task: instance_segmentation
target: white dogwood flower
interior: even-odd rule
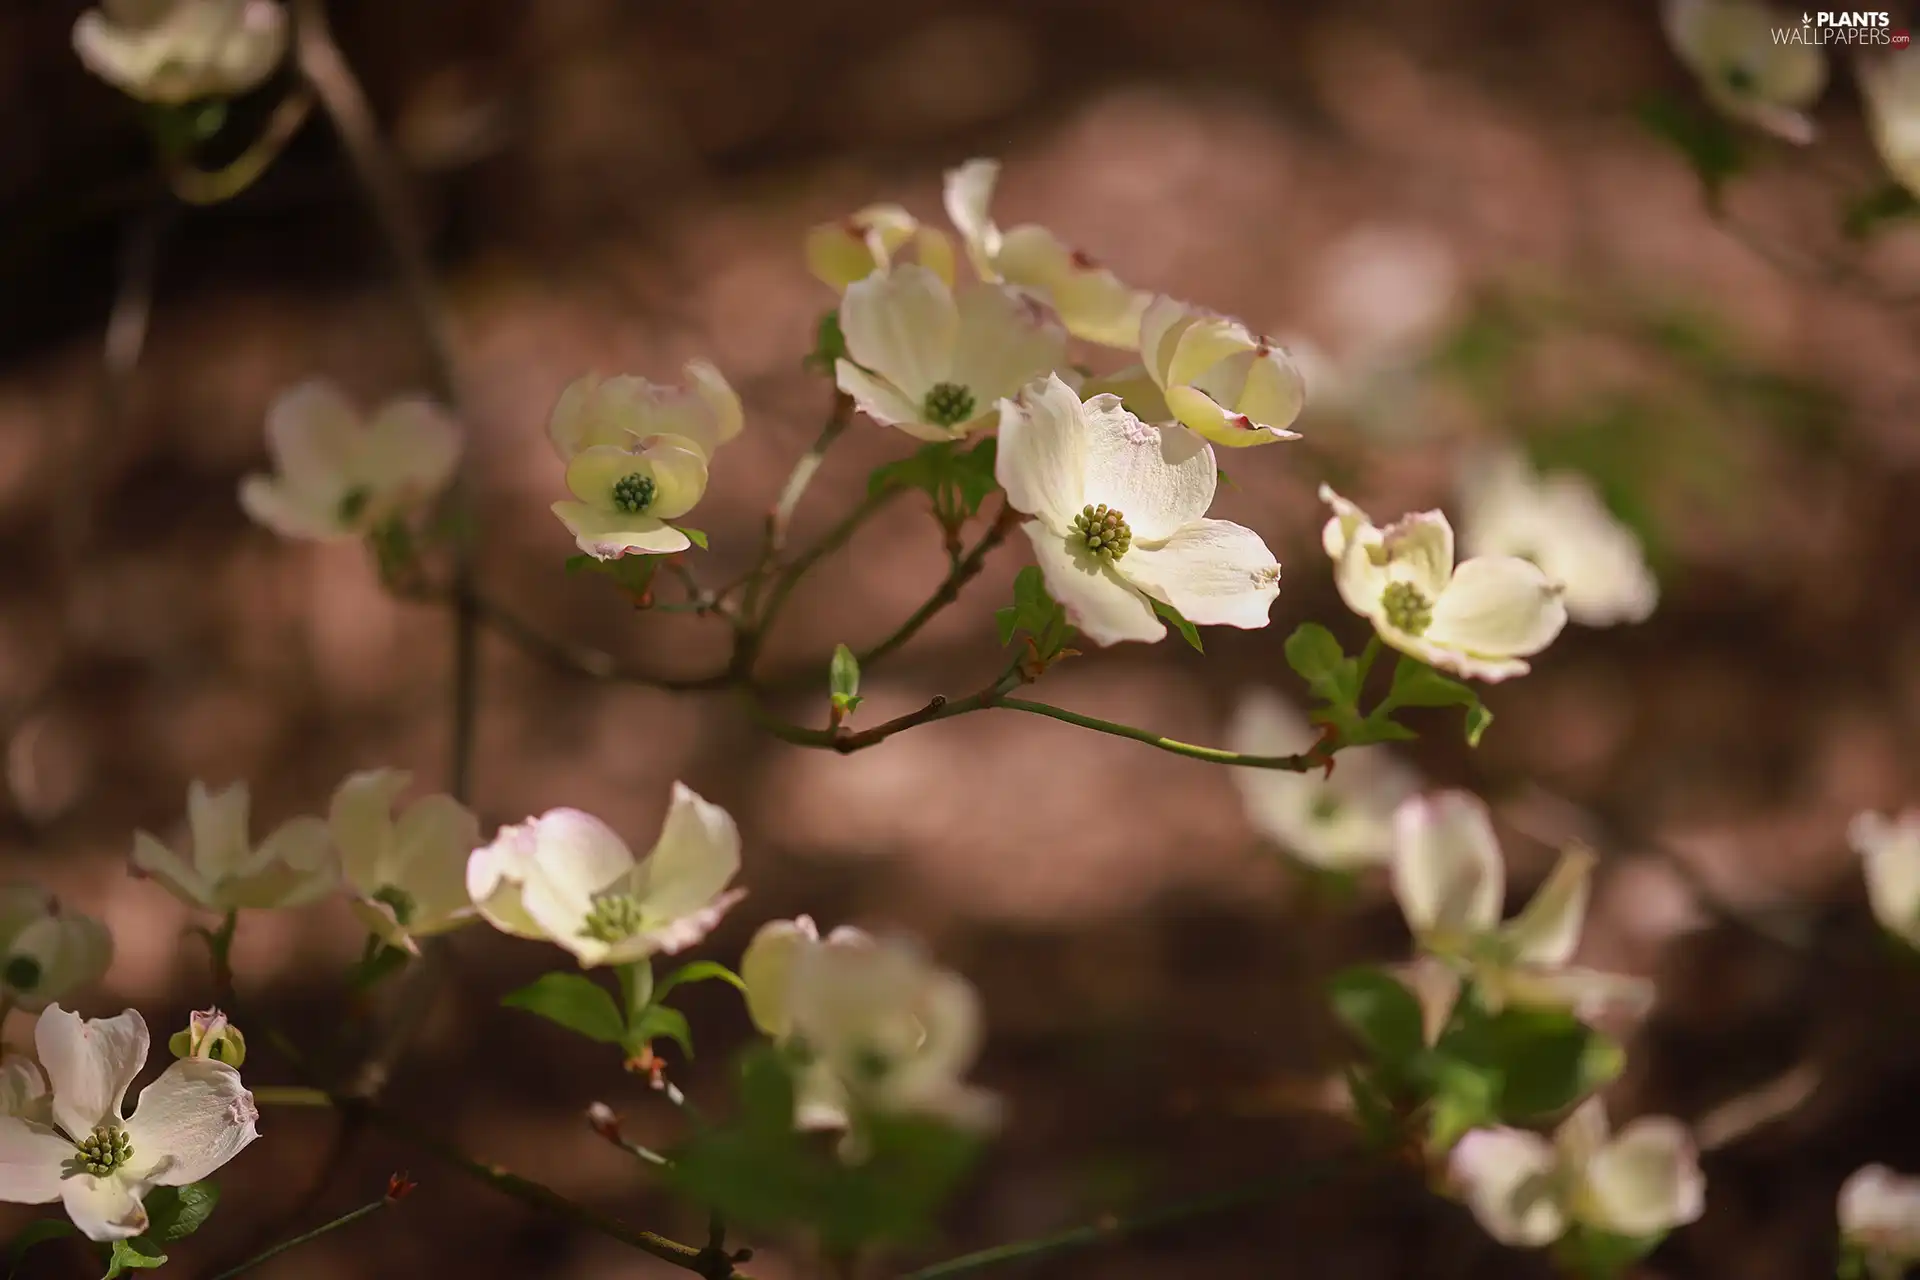
[[[688,442],[709,459],[719,447],[739,435],[744,425],[743,407],[737,394],[715,366],[701,359],[685,364],[686,386],[659,385],[639,376],[627,375],[604,378],[590,374],[574,380],[562,391],[550,416],[548,434],[561,461],[570,463],[586,449],[601,446],[633,450],[660,436]]]
[[[1172,416],[1216,444],[1237,448],[1300,438],[1288,428],[1301,412],[1305,396],[1304,376],[1286,351],[1267,338],[1255,336],[1242,322],[1213,314],[1163,295],[1148,305],[1140,322],[1139,345],[1143,367],[1163,397]]]
[[[1323,531],[1323,547],[1334,562],[1336,584],[1346,605],[1371,621],[1384,643],[1425,663],[1460,676],[1494,682],[1525,674],[1530,668],[1522,658],[1545,649],[1564,627],[1568,615],[1559,588],[1532,562],[1507,555],[1472,558],[1456,566],[1453,529],[1439,510],[1412,514],[1384,529],[1376,528],[1361,509],[1322,484],[1319,495],[1335,510]]]
[[[1151,296],[1124,284],[1113,273],[1042,226],[1026,223],[1003,232],[992,220],[990,208],[1000,166],[992,159],[973,159],[946,174],[944,201],[948,215],[960,234],[976,271],[983,280],[1001,280],[1043,293],[1073,335],[1103,345],[1130,350],[1139,344],[1141,319]]]
[[[1503,1127],[1471,1131],[1456,1144],[1450,1159],[1450,1174],[1475,1217],[1494,1239],[1513,1247],[1532,1248],[1551,1244],[1576,1225],[1635,1239],[1657,1236],[1698,1219],[1704,1210],[1705,1184],[1693,1139],[1683,1123],[1671,1117],[1641,1117],[1612,1134],[1602,1101],[1595,1096],[1578,1107],[1549,1139],[1535,1133]]]
[[[0,1002],[34,1012],[103,977],[114,954],[111,935],[100,921],[65,910],[52,895],[33,885],[15,884],[0,887]]]
[[[492,843],[473,851],[466,869],[466,892],[481,916],[502,932],[551,941],[572,953],[583,967],[623,964],[684,950],[704,938],[745,891],[726,889],[741,865],[738,829],[727,812],[676,782],[670,808],[657,841],[647,856],[637,859],[622,838],[599,819],[576,809],[560,808],[500,830]]]
[[[189,846],[184,857],[145,831],[136,832],[132,857],[135,873],[152,877],[185,902],[219,912],[248,908],[292,907],[310,903],[333,891],[339,880],[327,824],[316,817],[300,816],[283,823],[256,847],[249,835],[250,796],[244,781],[212,793],[197,779],[188,791]]]
[[[931,963],[918,949],[899,941],[878,941],[837,931],[827,942],[809,941],[803,931],[795,941],[772,944],[788,948],[776,1020],[786,1028],[782,1039],[798,1048],[805,1062],[797,1087],[798,1121],[831,1128],[859,1111],[935,1117],[964,1128],[985,1129],[998,1123],[999,1098],[964,1081],[979,1052],[983,1033],[978,993],[965,978]]]
[[[1231,522],[1206,518],[1219,476],[1209,443],[1182,425],[1149,426],[1124,409],[1118,397],[1102,394],[1085,403],[1056,375],[1003,405],[995,473],[1012,507],[1034,518],[1024,525],[1050,593],[1081,633],[1100,646],[1128,640],[1157,641],[1166,634],[1153,602],[1169,604],[1193,624],[1261,628],[1279,591],[1280,566],[1257,533]]]
[[[1241,792],[1252,824],[1260,833],[1303,862],[1330,871],[1355,871],[1387,862],[1393,847],[1393,816],[1398,804],[1418,789],[1419,778],[1382,745],[1342,749],[1331,776],[1317,770],[1299,774],[1273,769],[1239,768],[1230,771]],[[1229,748],[1251,755],[1283,755],[1305,751],[1319,735],[1289,703],[1267,688],[1255,687],[1242,693],[1228,732]]]
[[[257,86],[271,75],[284,57],[289,37],[287,13],[276,0],[102,0],[101,6],[83,13],[73,28],[73,47],[88,70],[135,99],[163,105],[178,105],[203,98],[236,96]]]
[[[141,1092],[133,1115],[123,1116],[125,1094],[149,1055],[149,1032],[139,1013],[131,1009],[108,1019],[85,1019],[56,1005],[47,1008],[36,1026],[36,1049],[51,1091],[43,1097],[26,1099],[22,1111],[0,1117],[0,1200],[34,1204],[61,1200],[74,1224],[93,1241],[136,1237],[149,1226],[143,1198],[155,1186],[180,1186],[205,1179],[258,1137],[255,1101],[232,1066],[198,1057],[174,1062]],[[37,1082],[22,1074],[11,1081],[24,1089]]]
[[[1866,811],[1855,816],[1848,828],[1849,845],[1860,855],[1871,908],[1881,926],[1910,945],[1920,948],[1920,809],[1911,809],[1894,817]]]
[[[350,774],[335,792],[330,806],[329,825],[353,908],[372,933],[386,944],[418,954],[416,939],[455,928],[472,917],[474,911],[466,890],[466,867],[473,850],[480,844],[478,822],[472,812],[448,794],[433,794],[417,799],[395,820],[392,806],[411,781],[409,773],[388,768]]]
[[[1505,863],[1485,805],[1471,794],[1453,791],[1408,798],[1395,813],[1391,874],[1394,893],[1420,952],[1446,966],[1458,981],[1471,981],[1482,1005],[1491,1012],[1513,1005],[1567,1009],[1586,1017],[1613,1006],[1642,1012],[1654,998],[1651,984],[1643,980],[1568,965],[1579,944],[1588,902],[1594,855],[1584,848],[1567,849],[1527,907],[1505,925],[1501,920],[1505,894]]]
[[[805,255],[812,274],[837,292],[877,271],[889,269],[910,248],[917,262],[931,270],[950,286],[954,283],[955,258],[951,240],[938,228],[922,223],[898,204],[876,204],[862,208],[846,218],[812,227],[805,241]]]
[[[1824,51],[1817,43],[1778,40],[1773,33],[1798,27],[1797,14],[1750,0],[1663,0],[1663,24],[1673,49],[1699,80],[1709,101],[1725,115],[1748,122],[1793,143],[1808,144],[1816,137],[1816,127],[1807,112],[1825,89],[1828,72]]]
[[[1837,1213],[1842,1240],[1862,1254],[1870,1280],[1899,1280],[1920,1258],[1920,1178],[1900,1174],[1885,1165],[1875,1164],[1861,1168],[1847,1178],[1839,1193]]]
[[[1877,149],[1890,174],[1915,197],[1920,199],[1920,60],[1910,51],[1862,58],[1857,65],[1857,74],[1869,125]]]
[[[709,474],[707,456],[692,442],[680,436],[661,436],[627,447],[601,443],[584,448],[568,462],[565,481],[574,498],[553,503],[551,509],[573,535],[580,550],[602,561],[632,554],[669,554],[687,549],[693,542],[682,530],[666,522],[690,512],[704,496]]]
[[[1538,476],[1519,453],[1503,452],[1474,458],[1463,471],[1462,491],[1464,512],[1459,540],[1468,557],[1509,556],[1532,561],[1561,589],[1561,598],[1572,621],[1595,627],[1646,620],[1657,603],[1658,589],[1637,536],[1609,511],[1589,479],[1571,471]]]
[[[405,399],[387,403],[369,420],[334,385],[316,379],[282,394],[267,411],[267,447],[277,470],[275,475],[253,474],[243,478],[238,495],[243,508],[253,520],[289,538],[343,540],[364,537],[380,525],[431,499],[450,480],[459,460],[462,442],[456,425],[438,408],[425,400]]]
[[[843,925],[822,939],[812,918],[804,915],[789,921],[773,921],[761,926],[743,954],[738,973],[745,985],[747,1009],[755,1025],[777,1044],[790,1044],[794,1034],[792,993],[795,972],[803,955],[817,948],[873,947],[876,941],[864,931]],[[848,1123],[846,1088],[824,1060],[810,1065],[796,1082],[795,1122],[802,1129],[840,1129]]]
[[[996,403],[1057,366],[1064,357],[1065,337],[1052,316],[1030,296],[996,283],[974,283],[955,295],[938,275],[922,265],[904,264],[869,276],[848,286],[838,314],[848,356],[836,362],[837,383],[869,417],[927,441],[954,440],[992,422]]]

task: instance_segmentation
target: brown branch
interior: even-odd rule
[[[924,625],[945,608],[957,601],[966,584],[979,575],[992,551],[1001,545],[1024,517],[1009,504],[1003,504],[1001,511],[983,535],[963,557],[956,561],[948,575],[931,597],[890,636],[856,656],[863,669],[884,658],[910,641]]]

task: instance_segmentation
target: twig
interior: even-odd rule
[[[963,588],[981,572],[990,553],[1005,541],[1023,516],[1010,505],[1004,505],[998,516],[971,549],[955,563],[947,576],[932,596],[891,635],[856,657],[863,670],[905,645],[930,620],[942,610],[956,602]]]
[[[767,519],[762,560],[763,570],[772,565],[782,549],[795,511],[831,446],[850,424],[854,402],[846,393],[836,391],[832,412],[818,437],[796,463]]]
[[[307,85],[298,85],[277,104],[261,133],[240,156],[218,170],[208,171],[196,168],[183,156],[168,156],[166,174],[170,189],[179,200],[192,205],[215,205],[236,197],[258,180],[291,142],[310,115],[315,100]]]
[[[1043,703],[1005,697],[993,704],[1000,708],[1044,716],[1098,732],[1141,742],[1167,752],[1225,765],[1299,773],[1305,773],[1324,766],[1339,749],[1339,742],[1323,739],[1303,753],[1278,756],[1257,756],[1175,740],[1148,730],[1104,720]]]
[[[353,1223],[395,1203],[411,1191],[413,1185],[400,1174],[390,1181],[388,1191],[379,1199],[362,1206],[305,1233],[270,1247],[247,1260],[214,1275],[208,1280],[229,1280],[279,1255]]]

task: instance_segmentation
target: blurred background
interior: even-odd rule
[[[1876,936],[1843,831],[1855,811],[1920,802],[1920,223],[1849,242],[1840,210],[1880,181],[1848,75],[1836,70],[1811,153],[1765,144],[1715,220],[1686,161],[1635,119],[1650,94],[1698,107],[1650,4],[991,0],[621,3],[616,0],[338,0],[337,33],[414,177],[471,396],[483,587],[553,633],[690,675],[719,661],[720,623],[634,611],[605,580],[560,572],[571,542],[546,509],[561,487],[543,425],[559,388],[587,370],[673,380],[689,356],[715,360],[746,399],[748,431],[720,457],[697,523],[710,534],[709,582],[748,564],[765,510],[830,406],[831,386],[799,365],[831,295],[805,272],[803,230],[880,199],[938,221],[940,172],[974,154],[1003,157],[1000,222],[1042,221],[1138,286],[1191,298],[1322,351],[1302,442],[1233,457],[1216,512],[1260,530],[1287,568],[1271,629],[1093,653],[1049,673],[1040,693],[1062,706],[1215,743],[1245,687],[1298,691],[1279,646],[1301,620],[1364,636],[1330,587],[1314,488],[1330,478],[1380,517],[1452,502],[1463,443],[1514,439],[1545,465],[1585,470],[1646,541],[1663,597],[1644,625],[1567,632],[1523,680],[1486,690],[1498,723],[1470,752],[1451,712],[1425,713],[1404,756],[1429,779],[1488,797],[1525,893],[1573,834],[1605,855],[1583,959],[1659,981],[1613,1111],[1671,1111],[1711,1129],[1708,1214],[1645,1264],[1648,1277],[1830,1276],[1837,1185],[1869,1159],[1920,1171],[1920,977]],[[234,494],[263,463],[262,414],[280,388],[322,374],[370,402],[427,385],[427,359],[327,123],[316,117],[254,189],[212,210],[170,203],[133,104],[83,73],[68,45],[78,4],[15,0],[0,11],[0,733],[6,753],[0,860],[110,923],[119,955],[89,1014],[138,1005],[159,1032],[212,997],[184,907],[124,871],[134,829],[176,837],[189,780],[252,782],[256,831],[320,807],[347,770],[392,764],[446,784],[450,627],[443,612],[389,598],[362,548],[291,545],[246,522]],[[563,803],[592,810],[644,846],[678,777],[740,818],[751,895],[700,953],[732,962],[759,921],[795,914],[916,934],[982,988],[991,1031],[980,1079],[1010,1096],[1010,1124],[922,1260],[1241,1183],[1348,1147],[1348,1127],[1319,1102],[1342,1043],[1318,995],[1332,969],[1406,946],[1382,884],[1336,904],[1252,831],[1227,771],[1035,718],[986,713],[915,731],[849,758],[771,741],[726,697],[594,684],[485,639],[474,798],[487,828]],[[458,935],[385,1095],[424,1127],[633,1223],[696,1239],[703,1223],[584,1125],[589,1101],[613,1104],[639,1141],[671,1142],[679,1117],[606,1052],[496,1002],[555,957],[479,928]],[[175,1254],[196,1275],[369,1199],[403,1167],[423,1183],[404,1207],[288,1255],[258,1275],[614,1277],[681,1274],[497,1196],[376,1133],[339,1141],[331,1116],[270,1109],[210,1228]],[[991,1274],[1072,1277],[1535,1277],[1547,1264],[1500,1248],[1411,1174],[1380,1173],[1186,1228]],[[765,669],[795,678],[791,714],[818,723],[833,643],[871,644],[922,601],[946,567],[924,500],[909,499],[812,576],[773,640]],[[349,1011],[339,978],[363,937],[338,903],[243,921],[235,953],[244,995],[311,1040]],[[863,684],[871,723],[986,682],[1003,662],[990,619],[1026,556],[1015,538],[948,612]],[[907,439],[862,420],[828,459],[795,530],[803,540],[845,511]],[[721,1064],[749,1033],[736,999],[710,983],[687,994],[702,1056],[672,1070],[698,1100],[724,1104]],[[766,1239],[750,1270],[763,1280],[810,1275],[806,1251]],[[34,1253],[24,1274],[91,1274],[65,1244]],[[238,146],[281,91],[236,105]],[[263,1049],[252,1082],[292,1081]]]

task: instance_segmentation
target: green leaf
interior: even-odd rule
[[[940,502],[943,496],[964,515],[976,514],[985,498],[997,488],[995,473],[997,441],[987,436],[963,451],[958,441],[943,441],[925,445],[906,458],[876,468],[869,476],[869,497],[891,488],[921,489]]]
[[[1204,648],[1198,632],[1194,625],[1173,606],[1157,599],[1151,599],[1156,613],[1172,626],[1195,651],[1204,653]]]
[[[829,676],[830,692],[835,695],[849,697],[859,694],[860,670],[857,659],[848,646],[840,644],[835,647],[830,663]]]
[[[1882,229],[1889,222],[1920,218],[1920,199],[1898,182],[1888,181],[1881,186],[1850,202],[1843,216],[1843,230],[1850,239],[1863,240]]]
[[[597,1042],[622,1045],[627,1039],[627,1026],[610,993],[583,975],[555,971],[502,998],[502,1005],[534,1013]]]
[[[829,376],[834,376],[836,361],[847,356],[844,336],[839,320],[837,309],[831,309],[822,314],[816,326],[814,348],[802,361],[803,368]]]
[[[691,1029],[687,1019],[680,1011],[655,1003],[642,1010],[624,1035],[624,1047],[632,1054],[655,1039],[666,1038],[674,1040],[689,1059],[694,1057]]]
[[[1443,1037],[1436,1051],[1445,1060],[1498,1079],[1495,1103],[1498,1120],[1513,1123],[1535,1122],[1560,1114],[1616,1077],[1624,1064],[1624,1054],[1616,1043],[1565,1011],[1511,1007],[1493,1016],[1470,1006],[1455,1028]]]
[[[1499,1117],[1498,1100],[1503,1078],[1497,1068],[1442,1058],[1436,1064],[1430,1114],[1428,1149],[1435,1154],[1447,1152],[1469,1131],[1493,1124]]]
[[[1336,706],[1352,707],[1359,697],[1359,675],[1357,661],[1346,656],[1339,642],[1328,629],[1318,623],[1305,623],[1294,630],[1285,643],[1284,652],[1289,666],[1306,681],[1314,695]]]
[[[1397,1073],[1425,1049],[1422,1013],[1419,1002],[1407,986],[1382,969],[1360,965],[1337,973],[1328,983],[1328,994],[1335,1016],[1352,1031],[1372,1059]]]
[[[167,1262],[167,1255],[158,1251],[158,1246],[144,1235],[130,1239],[113,1241],[108,1258],[108,1268],[102,1280],[114,1280],[128,1270],[159,1268]]]
[[[599,572],[601,568],[601,562],[595,557],[584,554],[575,554],[567,558],[564,563],[565,574],[572,575],[584,572]]]
[[[17,1273],[26,1254],[36,1246],[42,1243],[79,1233],[70,1220],[64,1217],[50,1217],[34,1221],[21,1230],[10,1242],[7,1255],[7,1278],[12,1280]]]
[[[1047,594],[1043,572],[1037,566],[1029,565],[1020,571],[1014,582],[1014,605],[996,611],[995,618],[1002,645],[1011,644],[1015,635],[1023,631],[1034,636],[1043,657],[1051,657],[1064,642],[1068,629],[1065,611]]]
[[[702,960],[689,963],[674,971],[659,983],[654,998],[654,1004],[663,1001],[666,995],[678,986],[701,981],[718,980],[726,982],[744,995],[747,990],[744,980],[735,972],[721,963],[708,960]]]
[[[219,1187],[211,1181],[204,1180],[178,1187],[156,1187],[146,1195],[143,1202],[149,1216],[149,1226],[142,1236],[159,1243],[172,1243],[191,1235],[201,1227],[217,1206],[220,1196]]]
[[[1476,747],[1493,717],[1482,704],[1477,693],[1468,685],[1443,675],[1418,660],[1402,655],[1396,667],[1388,697],[1390,705],[1412,707],[1439,707],[1457,705],[1465,707],[1464,732],[1467,745]]]
[[[709,546],[709,541],[706,533],[690,526],[680,525],[675,527],[697,547],[702,550],[707,550]]]
[[[1654,136],[1674,148],[1695,171],[1710,204],[1716,204],[1727,181],[1747,168],[1747,155],[1741,139],[1724,119],[1717,114],[1686,106],[1662,95],[1644,100],[1635,111],[1638,122]]]
[[[1628,1237],[1581,1226],[1577,1227],[1554,1245],[1553,1256],[1563,1274],[1585,1280],[1619,1280],[1630,1268],[1657,1248],[1667,1233],[1663,1232],[1645,1237]]]
[[[971,449],[955,454],[952,460],[950,480],[959,497],[962,510],[969,516],[977,513],[985,499],[998,488],[996,472],[997,452],[997,439],[991,435],[980,439]]]

